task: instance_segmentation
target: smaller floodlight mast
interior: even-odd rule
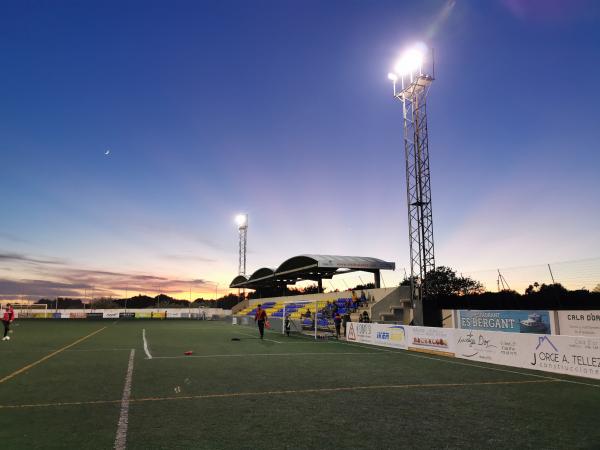
[[[426,274],[435,269],[432,210],[426,103],[427,93],[435,77],[422,71],[428,47],[420,43],[406,50],[394,68],[395,72],[387,75],[393,83],[394,97],[402,103],[403,109],[404,136],[409,232],[411,297],[414,311],[414,324],[423,326],[423,298],[427,295]],[[432,52],[431,65],[433,73],[433,54]]]
[[[239,261],[238,274],[245,276],[246,272],[246,256],[247,240],[248,218],[248,214],[238,214],[235,219],[239,232]]]

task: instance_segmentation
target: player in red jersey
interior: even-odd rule
[[[3,336],[2,340],[10,340],[10,336],[8,334],[10,330],[10,325],[14,320],[14,310],[11,304],[7,304],[5,308],[5,311],[3,315],[4,333],[4,338]]]
[[[255,322],[257,322],[259,330],[260,335],[260,339],[263,339],[264,335],[264,331],[265,323],[267,319],[267,315],[265,310],[263,309],[261,304],[259,304],[255,315]]]

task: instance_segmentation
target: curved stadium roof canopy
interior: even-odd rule
[[[375,286],[380,288],[380,270],[395,270],[395,263],[369,257],[325,255],[304,254],[287,259],[277,269],[267,268],[261,268],[255,271],[249,278],[239,275],[232,280],[229,288],[245,288],[258,290],[263,287],[270,287],[294,284],[300,281],[309,280],[317,281],[321,289],[322,279],[330,279],[334,276],[355,271],[372,272],[375,276]]]

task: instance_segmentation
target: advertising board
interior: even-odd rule
[[[386,347],[401,349],[407,349],[407,326],[390,324],[360,323],[349,322],[346,327],[346,336],[348,341],[370,344]]]
[[[455,329],[456,352],[455,356],[459,358],[483,362],[507,365],[515,367],[520,367],[522,363],[520,356],[518,352],[525,337],[519,333],[493,332],[483,330]]]
[[[119,312],[117,311],[105,311],[101,314],[103,314],[103,318],[108,319],[118,319],[119,317]]]
[[[551,372],[600,379],[600,339],[585,337],[561,336],[552,335],[548,336],[544,335],[540,336],[529,335],[521,346],[520,353],[523,368],[546,371]]]
[[[458,328],[466,329],[523,333],[550,334],[552,330],[551,325],[550,311],[531,311],[509,310],[458,310]]]
[[[120,312],[119,314],[119,318],[122,319],[133,319],[136,317],[136,313],[134,312]]]
[[[86,314],[86,318],[92,320],[99,320],[103,318],[103,313],[101,312],[90,312]]]
[[[405,328],[408,330],[407,337],[408,350],[439,354],[449,356],[454,356],[455,352],[454,329],[446,328],[422,327],[413,326]]]
[[[357,342],[363,343],[374,344],[373,331],[374,327],[378,324],[365,323],[361,323],[349,322],[346,327],[346,332],[347,340]]]
[[[560,335],[577,336],[600,337],[600,311],[591,311],[558,311],[558,318],[560,331]]]

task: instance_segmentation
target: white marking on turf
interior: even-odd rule
[[[145,329],[143,329],[143,344],[144,350],[146,354],[147,359],[151,359],[153,358],[149,350],[147,341],[146,336]]]
[[[352,391],[369,390],[404,389],[441,388],[451,388],[496,385],[515,385],[548,383],[555,382],[554,380],[501,380],[499,381],[491,381],[467,383],[442,383],[420,384],[352,386],[348,387],[316,388],[305,389],[247,392],[206,394],[170,397],[158,397],[130,398],[129,403],[143,402],[210,399],[240,397],[274,395],[283,395],[302,394]],[[66,402],[31,404],[5,405],[0,405],[0,409],[17,409],[47,407],[57,407],[119,403],[119,400],[95,400],[97,401]]]
[[[120,416],[119,418],[117,431],[115,440],[114,449],[119,450],[124,450],[126,447],[126,443],[128,423],[128,415],[131,392],[132,376],[134,363],[135,349],[131,349],[130,353],[128,366],[126,374],[125,383],[121,403]]]
[[[255,337],[256,339],[260,339],[260,337],[256,337],[254,334],[245,333],[240,331],[236,331],[236,333],[241,334],[246,336]],[[271,339],[263,338],[263,340],[273,342],[280,344],[282,344],[282,342],[275,340]]]
[[[239,357],[273,356],[281,357],[282,356],[312,356],[325,355],[329,356],[334,355],[378,355],[381,353],[371,352],[309,352],[311,353],[303,352],[299,352],[297,353],[258,353],[236,354],[225,354],[203,355],[175,356],[156,356],[152,359],[175,359],[198,358],[216,358]]]
[[[0,380],[0,384],[20,374],[21,373],[25,372],[52,357],[70,348],[91,337],[107,328],[108,327],[104,327],[97,330],[57,350],[22,368],[17,370],[1,379]]]
[[[96,352],[115,351],[125,351],[125,350],[129,351],[132,349],[128,348],[100,348],[98,349],[76,349],[66,350],[65,352],[69,353],[70,352]]]

